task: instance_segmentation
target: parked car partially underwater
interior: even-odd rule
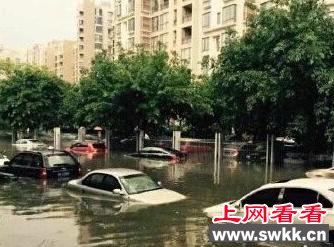
[[[267,184],[249,193],[240,199],[239,200],[231,201],[220,204],[210,207],[204,209],[204,213],[210,218],[221,215],[223,206],[224,204],[228,204],[237,209],[236,216],[244,216],[244,206],[247,205],[263,204],[268,206],[270,212],[275,204],[279,204],[292,203],[296,211],[301,211],[303,205],[310,204],[321,203],[328,213],[324,217],[324,224],[329,224],[330,231],[334,231],[334,179],[312,178],[303,178],[301,179],[297,179],[273,183]],[[306,223],[294,216],[294,224],[303,224]],[[261,223],[259,220],[254,223]]]
[[[319,177],[326,178],[332,178],[333,180],[334,176],[334,167],[330,167],[332,168],[323,169],[319,169],[311,170],[307,172],[306,171],[306,176],[310,178],[315,178]]]
[[[5,162],[8,162],[9,160],[7,157],[7,156],[0,154],[0,166],[3,166]]]
[[[146,147],[136,153],[129,154],[128,156],[140,158],[160,159],[163,160],[179,160],[184,159],[187,157],[187,153],[170,148],[154,147]]]
[[[77,154],[96,153],[103,153],[106,151],[106,147],[104,142],[77,142],[73,144],[68,148],[66,148],[66,151],[72,152]]]
[[[147,175],[139,171],[130,169],[120,168],[112,168],[108,169],[95,170],[87,174],[82,178],[74,180],[68,181],[68,188],[85,193],[106,196],[112,199],[117,200],[133,201],[145,204],[154,205],[165,204],[180,201],[187,198],[183,195],[178,193],[161,187],[159,182],[156,182]]]
[[[47,146],[47,145],[41,141],[37,139],[20,139],[15,142],[15,143],[11,144],[17,148],[17,149],[21,151],[26,150],[39,149],[48,147]]]
[[[23,177],[32,177],[41,179],[52,178],[59,178],[64,179],[73,178],[77,177],[81,175],[81,166],[78,162],[69,152],[63,151],[48,150],[46,151],[31,151],[21,152],[15,155],[11,160],[4,163],[4,166],[0,167],[0,172],[12,174],[16,176]]]

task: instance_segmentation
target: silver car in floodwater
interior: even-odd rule
[[[125,200],[139,202],[144,204],[157,205],[175,202],[186,199],[187,198],[183,195],[174,191],[163,188],[151,178],[147,175],[139,171],[130,169],[120,168],[112,168],[108,169],[103,169],[92,171],[80,179],[72,180],[68,182],[68,188],[84,193],[96,194],[109,197],[116,200]]]

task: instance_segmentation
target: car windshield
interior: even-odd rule
[[[68,165],[73,166],[77,163],[75,161],[70,155],[66,154],[49,154],[51,155],[47,155],[47,158],[49,166],[52,167],[64,165]]]
[[[42,142],[36,139],[32,139],[28,141],[31,141],[29,142],[36,143],[40,143]]]
[[[144,174],[135,174],[137,175],[132,175],[123,177],[120,179],[125,189],[128,193],[129,194],[134,194],[155,190],[162,188],[154,181],[148,176]]]

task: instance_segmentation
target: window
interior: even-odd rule
[[[79,24],[82,25],[84,24],[84,20],[79,20]]]
[[[103,30],[102,26],[96,26],[96,32],[98,33],[102,33],[103,31]]]
[[[135,0],[128,0],[128,13],[130,13],[134,11],[135,5]]]
[[[223,20],[221,21],[225,22],[230,21],[235,21],[236,19],[236,5],[234,4],[223,8],[223,17],[222,15]]]
[[[102,183],[104,176],[104,174],[96,173],[94,174],[93,174],[89,176],[84,180],[83,180],[82,184],[93,188],[100,188],[102,187]]]
[[[181,59],[185,60],[189,62],[190,62],[191,58],[191,48],[184,48],[186,49],[182,49],[181,52]]]
[[[202,26],[203,28],[207,28],[210,27],[210,12],[203,14],[202,19]]]
[[[24,165],[23,154],[21,154],[16,156],[15,156],[12,161],[11,164],[12,165],[16,166],[20,166]]]
[[[318,196],[318,202],[322,204],[323,208],[333,208],[333,206],[332,202],[331,202],[323,196],[320,194]]]
[[[159,27],[159,30],[163,30],[167,29],[168,21],[168,13],[166,13],[160,16],[159,25],[160,23]]]
[[[274,207],[272,206],[278,203],[278,197],[280,192],[280,188],[273,188],[271,189],[264,189],[256,192],[250,195],[246,198],[242,200],[242,206],[244,206],[246,204],[252,205],[253,204],[264,204],[268,206],[269,207]]]
[[[84,49],[84,45],[79,45],[79,50],[83,50]]]
[[[214,38],[216,49],[216,51],[220,51],[220,36],[215,36]]]
[[[159,22],[158,17],[153,17],[152,20],[152,31],[158,31],[158,26]]]
[[[208,51],[209,49],[209,37],[205,37],[207,38],[203,38],[202,41],[202,51],[205,52],[203,51]]]
[[[117,16],[121,16],[121,4],[118,4],[116,7],[116,14]]]
[[[135,48],[134,47],[134,38],[129,38],[128,41],[128,45],[129,49]]]
[[[308,189],[292,188],[286,188],[284,192],[282,203],[292,203],[294,207],[302,207],[302,205],[307,204],[312,204],[317,203],[318,199],[317,200],[318,194],[318,193],[314,191]]]
[[[95,41],[97,42],[101,42],[102,44],[103,40],[103,35],[99,34],[95,34]]]
[[[103,14],[103,10],[101,9],[99,9],[99,15],[102,16]]]
[[[100,51],[103,47],[101,43],[95,43],[95,49],[100,49]]]
[[[102,17],[96,17],[96,24],[101,25],[102,25]]]
[[[42,167],[43,165],[43,160],[41,155],[33,155],[32,160],[32,166],[35,167]]]
[[[75,166],[76,164],[76,162],[72,156],[68,154],[64,153],[65,154],[51,154],[46,156],[46,161],[49,167],[55,167],[60,165],[65,164],[68,166]]]
[[[129,20],[128,23],[128,31],[130,32],[134,32],[135,30],[135,19],[133,18]]]
[[[84,12],[83,11],[79,11],[79,15],[82,16],[84,15]]]
[[[112,191],[115,189],[122,189],[122,188],[120,184],[116,178],[110,175],[106,175],[103,181],[101,189],[109,191],[113,192]]]
[[[220,25],[221,23],[221,14],[219,11],[217,14],[217,25]]]

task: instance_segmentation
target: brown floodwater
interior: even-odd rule
[[[195,246],[218,246],[209,242],[207,233],[209,221],[202,212],[203,208],[226,201],[238,198],[265,183],[270,177],[274,180],[303,177],[307,168],[299,166],[274,167],[271,175],[266,172],[265,165],[261,162],[249,163],[240,163],[234,160],[223,160],[219,167],[213,164],[213,153],[205,153],[192,155],[186,163],[172,164],[141,159],[128,158],[122,153],[112,152],[101,156],[82,156],[78,158],[86,169],[121,167],[137,169],[145,172],[157,181],[161,181],[164,187],[174,190],[187,196],[187,200],[167,205],[141,208],[136,208],[126,203],[109,201],[103,198],[97,198],[83,197],[68,191],[62,183],[55,181],[44,182],[30,179],[20,179],[14,182],[0,184],[0,246],[36,246],[40,247],[65,246]],[[267,243],[249,244],[224,244],[220,246],[305,246],[301,243],[285,244],[271,244]],[[4,151],[10,157],[17,151],[8,140],[0,140],[0,151]],[[324,246],[324,244],[309,244],[306,246]]]

